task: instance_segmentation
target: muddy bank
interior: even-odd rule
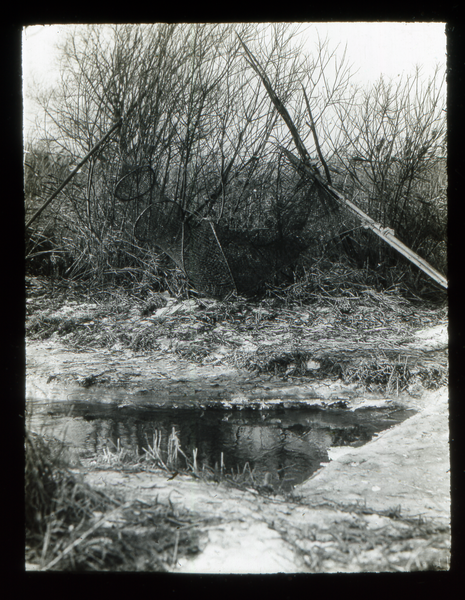
[[[27,360],[26,399],[38,402],[61,401],[65,402],[82,401],[108,403],[121,407],[190,407],[203,408],[220,405],[224,408],[287,408],[307,406],[334,407],[353,409],[363,407],[382,407],[393,403],[408,406],[416,402],[413,397],[404,393],[393,397],[380,391],[370,393],[354,383],[345,384],[339,380],[284,379],[270,375],[256,374],[224,365],[196,365],[173,356],[150,354],[140,355],[128,350],[123,354],[102,350],[92,350],[85,352],[76,352],[54,341],[40,343],[28,341],[26,352]]]
[[[419,412],[401,424],[379,434],[374,440],[357,449],[344,449],[346,453],[332,461],[298,488],[300,493],[315,500],[333,500],[339,502],[365,504],[376,510],[385,510],[388,506],[400,506],[403,512],[411,515],[448,520],[450,508],[450,482],[448,452],[449,438],[448,413],[448,391],[444,388],[436,392],[426,394],[422,399],[424,406]]]
[[[164,294],[152,294],[144,301],[124,295],[97,303],[72,299],[66,293],[51,298],[47,292],[27,299],[27,393],[29,398],[99,398],[103,401],[145,403],[224,401],[236,405],[264,400],[312,400],[345,401],[362,391],[365,396],[420,396],[424,390],[437,388],[447,383],[447,315],[445,309],[412,305],[394,293],[378,293],[368,289],[340,297],[320,296],[305,305],[302,301],[283,302],[275,298],[252,303],[241,299],[225,303],[202,298],[181,301]]]
[[[430,371],[441,381],[447,368],[447,331],[445,323],[419,330],[399,347],[390,351],[399,354],[392,360],[386,359],[386,350],[377,346],[358,348],[358,352],[366,358],[381,352],[387,362],[386,370],[394,373],[400,364],[406,370],[409,362],[415,365],[409,369],[414,372],[404,383],[400,393],[398,385],[394,390],[388,386],[361,386],[359,381],[347,382],[338,377],[324,377],[317,358],[307,359],[305,376],[286,376],[257,371],[251,371],[228,364],[226,354],[223,361],[195,363],[180,357],[175,352],[136,352],[130,349],[120,350],[101,348],[76,349],[56,338],[44,341],[27,340],[26,349],[26,398],[37,401],[64,400],[69,401],[84,400],[115,403],[120,406],[131,404],[138,406],[189,406],[204,407],[220,403],[226,407],[299,406],[303,404],[328,407],[334,405],[355,409],[362,406],[381,406],[392,402],[407,406],[415,404],[415,398],[420,398],[425,390],[420,373]],[[356,351],[347,352],[342,346],[338,353],[333,349],[333,355],[354,368],[361,360]],[[322,340],[319,347],[321,352],[326,342]]]
[[[253,305],[241,302],[229,305],[202,300],[178,302],[171,299],[146,314],[147,305],[134,306],[121,302],[115,307],[59,299],[53,304],[43,297],[30,302],[28,319],[26,399],[44,407],[49,401],[107,403],[123,409],[185,406],[267,410],[304,406],[357,410],[364,407],[396,406],[418,410],[414,416],[382,433],[365,446],[332,448],[329,462],[290,495],[260,494],[254,489],[236,489],[180,473],[172,479],[163,470],[130,470],[83,459],[75,471],[94,487],[118,493],[128,501],[161,502],[202,518],[215,517],[215,524],[198,525],[201,551],[191,558],[181,557],[172,567],[172,571],[204,573],[401,571],[448,568],[450,549],[449,525],[450,515],[447,376],[447,323],[444,311],[418,310],[389,295],[366,294],[363,300],[346,299],[353,309],[335,300],[332,305],[294,306],[280,311],[264,303]]]

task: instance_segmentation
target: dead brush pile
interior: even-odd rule
[[[174,355],[194,363],[214,365],[222,364],[282,378],[329,379],[339,378],[348,383],[355,383],[374,391],[401,392],[413,385],[434,388],[447,384],[447,348],[427,352],[411,343],[418,331],[448,322],[445,298],[433,305],[417,298],[407,289],[399,285],[383,290],[366,284],[368,273],[341,263],[316,266],[303,271],[295,283],[286,287],[269,287],[265,296],[259,299],[233,298],[226,302],[196,296],[183,300],[137,287],[132,291],[117,289],[96,290],[86,300],[76,291],[56,293],[51,304],[44,304],[44,297],[28,299],[27,334],[31,339],[59,338],[60,342],[77,349],[105,348],[111,350],[129,350],[136,353],[155,352]]]
[[[200,552],[196,517],[191,514],[180,514],[173,506],[167,507],[156,503],[148,504],[141,501],[127,502],[98,490],[94,490],[84,483],[68,468],[61,455],[61,444],[56,440],[48,440],[36,434],[27,433],[25,438],[26,450],[25,483],[26,518],[26,562],[29,568],[44,570],[75,571],[169,571],[176,563],[177,557]]]
[[[242,366],[261,372],[289,378],[340,378],[346,383],[356,382],[373,391],[401,392],[416,383],[428,389],[434,389],[447,383],[447,347],[432,352],[410,346],[416,331],[447,323],[447,310],[444,297],[442,304],[433,305],[408,295],[408,290],[395,286],[390,289],[378,291],[364,284],[363,272],[343,264],[335,264],[331,270],[320,271],[316,266],[296,283],[286,288],[270,290],[270,307],[283,306],[272,313],[270,318],[262,310],[260,332],[264,338],[255,355],[243,356]]]

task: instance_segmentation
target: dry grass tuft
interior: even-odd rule
[[[168,571],[175,565],[177,557],[199,552],[198,518],[193,515],[181,513],[172,507],[138,501],[124,503],[121,499],[92,489],[81,481],[66,465],[61,455],[61,444],[29,432],[26,436],[26,564],[39,566],[40,570],[85,571]],[[114,452],[109,452],[107,457],[114,465],[126,462],[120,447]]]

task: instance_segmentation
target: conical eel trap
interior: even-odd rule
[[[285,225],[248,231],[234,231],[222,223],[216,223],[183,210],[178,203],[163,197],[150,167],[144,166],[135,169],[123,177],[116,186],[115,195],[120,201],[131,201],[150,194],[152,201],[139,216],[135,224],[135,235],[140,240],[156,246],[168,255],[186,274],[191,284],[198,290],[210,296],[225,299],[233,293],[253,294],[262,283],[281,268],[293,262],[312,244],[328,237],[328,232],[321,229],[322,218],[338,209],[336,204],[329,205],[314,189],[300,204],[293,204],[282,215],[282,220]]]

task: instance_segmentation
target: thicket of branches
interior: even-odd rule
[[[303,51],[298,29],[288,24],[203,24],[183,25],[161,24],[154,25],[76,26],[62,48],[60,85],[39,98],[44,113],[32,139],[26,141],[25,166],[26,219],[42,204],[52,190],[121,116],[124,124],[88,162],[27,232],[27,263],[29,270],[52,269],[74,279],[84,278],[102,282],[122,277],[147,278],[161,285],[171,267],[163,254],[141,245],[134,236],[133,224],[148,202],[147,197],[131,203],[120,203],[113,194],[118,180],[136,166],[150,165],[155,172],[161,195],[214,220],[220,217],[233,229],[263,228],[309,186],[287,163],[278,146],[294,150],[290,134],[273,107],[261,82],[244,58],[236,33],[244,40],[260,62],[278,96],[287,107],[310,154],[316,159],[314,128],[333,177],[333,184],[383,225],[393,228],[400,238],[440,270],[445,271],[446,186],[445,177],[445,116],[440,75],[422,85],[419,72],[399,85],[380,80],[369,91],[357,90],[350,85],[350,72],[344,57],[339,61],[326,42],[318,42],[312,57]],[[351,244],[344,247],[362,265],[368,259],[389,266],[390,254],[371,234],[358,227],[349,233]]]
[[[340,103],[335,107],[338,116],[335,126],[326,135],[333,152],[333,159],[341,174],[338,187],[373,218],[384,226],[391,228],[402,241],[445,274],[447,270],[446,251],[447,219],[446,123],[443,88],[445,81],[437,71],[429,81],[424,81],[418,68],[414,74],[396,83],[388,82],[381,77],[371,88],[361,93],[358,102]],[[364,247],[370,246],[372,255],[378,263],[391,251],[381,242],[374,243],[370,240]]]

